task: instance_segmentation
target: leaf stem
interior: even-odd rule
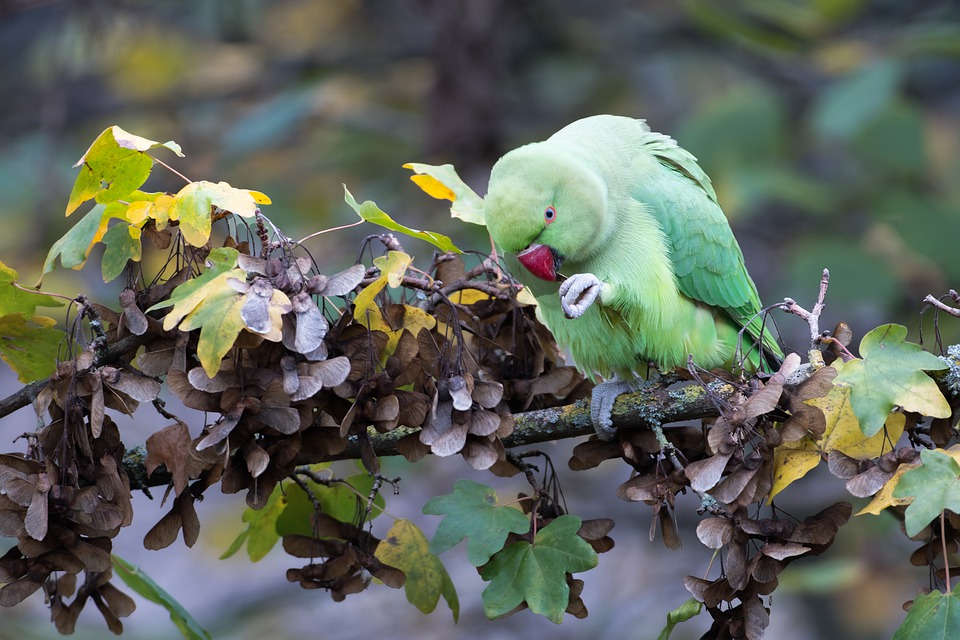
[[[154,161],[184,180],[187,184],[192,184],[192,181],[181,173],[166,163],[159,159],[152,156],[151,157]]]

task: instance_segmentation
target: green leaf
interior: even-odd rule
[[[234,188],[225,182],[213,183],[205,181],[199,181],[188,184],[176,195],[168,213],[171,220],[179,220],[179,229],[185,240],[193,246],[203,247],[209,239],[212,222],[211,214],[213,206],[243,217],[253,217],[257,210],[257,198],[261,195],[255,196],[248,190]]]
[[[52,245],[45,260],[41,276],[41,282],[43,276],[54,270],[56,259],[59,257],[63,267],[72,269],[79,268],[86,261],[90,248],[94,243],[107,207],[101,203],[93,207],[84,217],[65,234]]]
[[[439,525],[430,546],[430,552],[437,554],[456,546],[462,539],[467,538],[468,559],[475,566],[481,566],[488,562],[491,556],[501,550],[510,532],[521,534],[529,531],[530,523],[527,517],[520,511],[511,507],[498,506],[497,493],[489,487],[469,480],[461,479],[455,483],[453,493],[433,498],[424,505],[422,513],[446,516]]]
[[[569,587],[566,581],[566,574],[589,570],[598,564],[597,554],[587,542],[577,535],[581,522],[580,518],[564,514],[536,533],[533,544],[523,541],[512,544],[497,553],[480,569],[481,577],[491,582],[482,593],[485,615],[491,619],[505,615],[525,601],[532,612],[545,616],[553,622],[559,624],[569,603]]]
[[[277,522],[287,506],[286,498],[279,483],[274,489],[263,508],[258,510],[246,508],[241,519],[249,525],[240,533],[227,550],[219,557],[224,560],[236,553],[246,541],[248,555],[252,562],[257,562],[266,556],[280,538],[277,528]]]
[[[20,313],[27,317],[34,315],[37,306],[52,307],[62,306],[64,302],[46,294],[25,290],[15,285],[19,274],[13,269],[0,262],[0,316],[13,313]]]
[[[345,479],[349,487],[342,483],[326,485],[307,480],[305,483],[319,503],[322,512],[342,522],[355,522],[357,518],[366,508],[367,497],[373,488],[374,478],[365,472]],[[298,484],[291,484],[285,488],[286,507],[277,520],[277,531],[281,536],[295,534],[310,536],[314,534],[311,518],[314,512],[314,505],[307,493]],[[374,501],[374,507],[371,511],[370,520],[381,514],[385,506],[385,500],[379,492]]]
[[[955,589],[946,595],[936,590],[928,594],[920,595],[916,597],[905,619],[893,637],[893,640],[950,640],[957,637],[958,630],[960,630],[960,596]]]
[[[109,127],[98,137],[84,155],[74,166],[80,168],[80,172],[73,186],[66,209],[66,215],[73,213],[82,203],[94,198],[99,203],[107,203],[126,198],[130,193],[142,186],[150,174],[153,164],[153,159],[142,151],[120,145],[114,134],[114,130],[130,135],[118,127]]]
[[[878,432],[895,406],[931,417],[942,418],[951,416],[951,409],[936,384],[924,371],[935,371],[947,368],[946,364],[917,345],[905,341],[907,330],[901,325],[888,324],[878,327],[867,334],[860,343],[861,358],[845,363],[835,382],[851,385],[850,402],[864,435],[871,436]]]
[[[14,313],[0,316],[0,357],[17,373],[19,381],[25,383],[48,377],[55,371],[60,345],[65,337],[65,333],[55,327],[57,321],[45,316],[28,316],[21,313]]]
[[[435,198],[450,200],[452,203],[450,208],[452,216],[472,224],[485,225],[484,200],[470,188],[459,176],[451,164],[436,166],[418,163],[407,163],[402,166],[416,172],[410,179],[429,195]]]
[[[678,623],[684,622],[700,614],[702,610],[703,603],[692,597],[675,609],[667,613],[667,623],[658,636],[658,640],[668,640],[672,632]]]
[[[230,279],[245,279],[245,271],[238,269],[217,276],[196,293],[203,298],[180,324],[181,331],[190,331],[199,328],[200,332],[197,344],[197,356],[208,377],[213,378],[219,370],[224,356],[233,346],[241,331],[247,327],[241,315],[244,299],[229,283]]]
[[[461,253],[463,252],[453,244],[449,237],[438,233],[413,229],[405,226],[395,221],[387,214],[377,207],[375,203],[368,200],[359,205],[344,184],[345,202],[353,208],[363,220],[400,233],[423,240],[435,246],[444,252]]]
[[[922,450],[921,455],[921,466],[904,472],[893,491],[893,498],[914,498],[905,511],[905,528],[908,536],[914,536],[935,519],[945,510],[950,510],[960,514],[960,466],[954,458],[940,450]]]
[[[173,622],[187,640],[210,640],[211,636],[193,617],[182,605],[137,566],[129,563],[118,556],[112,555],[112,563],[115,572],[132,590],[148,600],[158,604],[167,609]]]
[[[239,253],[235,248],[221,247],[212,250],[208,255],[205,261],[206,271],[176,287],[169,298],[150,307],[147,312],[171,306],[177,308],[177,315],[175,320],[168,320],[172,323],[171,329],[202,300],[202,296],[194,298],[194,294],[205,286],[216,277],[232,269],[236,266]]]
[[[130,259],[138,263],[141,258],[141,228],[130,224],[122,223],[113,225],[104,235],[102,240],[106,247],[101,261],[103,281],[110,282],[120,275]]]
[[[822,92],[813,110],[813,125],[817,132],[825,138],[848,137],[856,134],[882,112],[892,101],[902,74],[902,67],[894,60],[886,59],[861,69],[842,79]]]
[[[148,311],[172,305],[172,309],[164,319],[164,330],[171,331],[178,325],[182,332],[200,328],[197,349],[197,354],[207,375],[212,378],[219,370],[223,356],[231,349],[239,334],[246,326],[240,313],[245,297],[230,284],[231,279],[246,281],[246,271],[234,267],[238,253],[235,249],[221,248],[211,252],[207,261],[208,269],[203,274],[180,285],[172,293],[169,299],[153,306]]]
[[[459,616],[459,600],[451,578],[438,557],[429,551],[429,542],[421,530],[409,520],[402,519],[396,521],[377,548],[375,555],[381,561],[402,570],[406,576],[404,586],[407,600],[424,613],[431,613],[436,607],[441,595],[445,598],[456,622]]]

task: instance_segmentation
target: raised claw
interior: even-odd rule
[[[577,273],[568,278],[559,286],[559,294],[561,298],[561,306],[565,316],[569,319],[579,318],[596,300],[601,292],[603,284],[596,276],[590,273]]]

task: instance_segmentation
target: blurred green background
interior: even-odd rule
[[[0,217],[0,258],[30,284],[38,277],[46,250],[72,223],[62,212],[75,175],[73,165],[100,131],[113,123],[147,138],[179,141],[187,158],[158,155],[192,179],[222,180],[269,194],[275,203],[264,211],[292,238],[356,220],[342,199],[342,183],[408,225],[446,232],[461,246],[483,250],[490,246],[478,230],[449,220],[444,205],[429,198],[409,181],[403,162],[451,163],[483,195],[489,167],[505,150],[545,137],[576,118],[603,112],[643,117],[697,155],[712,178],[765,303],[791,296],[808,308],[814,303],[822,267],[833,272],[822,329],[846,320],[859,338],[878,323],[905,323],[916,341],[923,298],[960,285],[960,4],[950,0],[687,0],[675,2],[565,0],[164,0],[8,0],[0,4]],[[867,609],[844,605],[854,624],[834,637],[887,637],[900,615],[895,607],[924,581],[913,574],[906,588],[892,586]],[[44,282],[47,290],[114,301],[122,284],[103,285],[93,266],[78,273],[57,271]],[[333,272],[353,261],[360,237],[376,229],[362,228],[321,237],[307,246]],[[542,619],[527,627],[565,637],[619,632],[593,617],[554,628]],[[451,634],[448,613],[425,618],[404,603],[399,624]],[[682,588],[651,608],[649,633],[630,623],[630,637],[654,637],[664,611],[683,600]],[[806,328],[795,317],[778,319],[789,346],[806,350]],[[333,617],[353,615],[318,593],[294,601]],[[778,638],[832,637],[814,622],[780,631]],[[492,637],[514,637],[510,622],[459,628]],[[213,610],[200,617],[230,636],[249,637]],[[158,167],[147,187],[177,190],[182,183]],[[960,342],[960,321],[939,322],[946,343]],[[933,349],[933,313],[924,316],[924,342]],[[681,574],[663,567],[658,571],[674,590]],[[426,258],[431,248],[408,239],[405,248]],[[169,630],[141,629],[139,637],[169,637]],[[624,597],[654,586],[642,583],[622,588]],[[467,475],[465,466],[447,463],[448,474]],[[290,596],[280,570],[278,592]],[[353,637],[367,637],[359,619]],[[53,631],[33,624],[38,638]],[[885,583],[872,574],[871,589]],[[362,610],[365,595],[351,597]]]

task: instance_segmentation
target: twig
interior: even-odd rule
[[[922,301],[930,305],[955,317],[960,318],[960,309],[954,308],[947,305],[937,298],[929,294]],[[955,290],[950,290],[949,295],[957,302],[960,296]]]
[[[828,286],[830,274],[828,269],[824,269],[822,273],[817,301],[811,311],[807,311],[802,307],[792,298],[785,298],[783,303],[780,304],[780,308],[784,311],[798,316],[808,324],[810,332],[810,347],[811,351],[818,350],[822,336],[819,326],[819,319],[825,305],[824,301]]]

